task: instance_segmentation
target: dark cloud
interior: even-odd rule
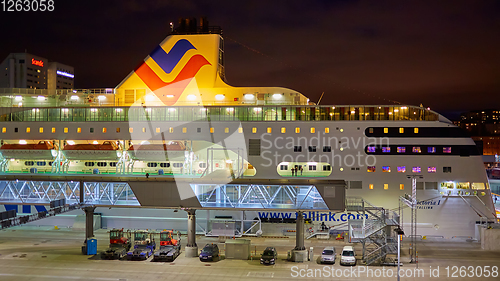
[[[0,18],[4,39],[0,47],[0,57],[24,50],[75,66],[78,87],[108,87],[117,85],[168,33],[169,21],[177,22],[178,17],[192,17],[207,16],[211,24],[223,26],[225,39],[227,80],[234,86],[282,86],[295,89],[315,100],[325,91],[322,103],[365,104],[388,103],[393,100],[413,104],[423,104],[442,111],[456,111],[488,107],[500,107],[499,93],[500,89],[500,1],[256,1],[168,1],[156,0],[56,1],[56,11],[51,13],[1,13]]]

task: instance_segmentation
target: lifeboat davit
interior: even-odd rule
[[[134,160],[151,161],[183,161],[185,156],[185,152],[187,151],[186,146],[181,142],[173,141],[166,144],[149,144],[133,145],[129,147],[128,152],[130,158]]]
[[[28,159],[52,160],[54,158],[52,150],[56,149],[55,148],[53,143],[49,141],[41,141],[36,144],[4,144],[0,147],[0,151],[3,157],[7,159],[19,159],[23,160]]]
[[[117,160],[119,153],[119,148],[114,142],[106,141],[101,144],[85,144],[65,145],[62,151],[66,159],[73,160]]]

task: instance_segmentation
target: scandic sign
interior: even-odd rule
[[[42,60],[37,60],[33,58],[32,59],[32,65],[34,65],[42,67],[44,66],[44,64]]]

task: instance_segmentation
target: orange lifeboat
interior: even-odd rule
[[[185,155],[184,154],[187,149],[183,142],[173,141],[166,144],[149,144],[133,145],[129,147],[128,152],[131,159],[136,160],[158,161],[179,160],[183,160]]]
[[[119,158],[118,155],[119,147],[113,142],[109,141],[105,141],[101,144],[85,144],[65,145],[63,149],[63,153],[66,158],[70,160],[116,160]]]
[[[55,149],[54,143],[47,141],[40,141],[36,144],[4,144],[0,147],[0,151],[3,157],[9,159],[23,159],[21,160],[29,159],[52,160],[54,157],[51,151]]]

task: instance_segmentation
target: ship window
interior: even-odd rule
[[[267,128],[267,133],[272,133],[272,128],[270,127]]]
[[[382,152],[385,153],[390,153],[391,152],[391,148],[389,147],[382,147]]]
[[[384,128],[384,133],[387,134],[388,132],[388,128]]]
[[[224,133],[229,133],[229,128],[227,126],[224,131],[226,132]]]
[[[52,166],[53,162],[54,161],[49,161],[48,164],[50,166]]]
[[[151,167],[157,167],[157,163],[151,162],[150,162],[146,164],[148,165],[146,166]]]
[[[451,173],[451,167],[443,167],[443,173]]]
[[[66,126],[63,131],[65,132],[63,133],[68,133],[68,128]]]
[[[400,184],[399,187],[400,185],[400,190],[404,190],[404,184]]]
[[[117,127],[116,129],[116,133],[120,133],[120,127]]]
[[[331,166],[329,165],[323,165],[323,171],[330,171],[331,170]]]
[[[397,169],[398,172],[405,173],[406,171],[406,166],[398,166]]]
[[[374,130],[373,128],[369,128],[369,134],[373,134]]]
[[[375,153],[376,149],[376,147],[374,146],[369,146],[367,149],[368,153]]]
[[[174,132],[174,128],[173,127],[169,127],[169,133],[173,133]]]
[[[85,166],[90,167],[92,167],[96,164],[93,162],[85,162]]]
[[[46,164],[46,162],[44,161],[37,161],[36,165],[37,163],[37,166],[45,166]]]
[[[26,133],[30,133],[30,127],[27,127],[26,129]]]
[[[374,189],[374,185],[373,184],[369,184],[369,189],[373,190]]]
[[[294,152],[301,152],[302,151],[302,147],[300,146],[294,146]]]
[[[6,127],[3,127],[2,129],[2,133],[6,133]]]
[[[316,165],[309,165],[309,170],[311,171],[315,171],[316,169]]]
[[[406,147],[397,147],[397,153],[405,153],[406,149]]]
[[[376,167],[374,166],[368,166],[367,168],[367,172],[375,172],[376,171]]]
[[[311,127],[310,129],[310,133],[315,133],[315,127]]]
[[[90,128],[90,133],[94,133],[94,128]]]
[[[316,152],[316,146],[309,146],[308,149],[309,152]]]
[[[199,168],[206,168],[207,167],[207,163],[199,163]]]
[[[169,163],[160,163],[160,167],[165,168],[169,167]]]
[[[284,127],[281,128],[281,133],[286,133],[286,128]]]
[[[280,165],[280,170],[288,170],[288,165]]]
[[[238,128],[238,133],[243,133],[243,128],[241,127]]]
[[[77,128],[77,133],[81,133],[81,131],[82,131],[80,127]]]
[[[182,168],[183,167],[183,163],[173,163],[173,167],[180,168]]]
[[[391,172],[390,166],[383,166],[382,168],[382,172]]]
[[[187,128],[185,127],[182,128],[182,133],[187,133]]]
[[[111,167],[116,167],[117,166],[117,162],[110,162],[109,165]]]
[[[161,128],[159,127],[156,128],[156,133],[160,133],[161,132]]]
[[[421,167],[417,166],[418,167],[413,167],[412,170],[413,173],[421,173]]]
[[[15,133],[18,133],[18,129],[17,126],[14,130]]]
[[[100,167],[106,167],[107,165],[107,163],[105,162],[97,162],[97,166]]]
[[[399,133],[402,133],[400,134],[404,133],[404,128],[399,128]]]
[[[453,183],[455,182],[442,182],[441,184],[441,188],[452,189],[453,189],[455,184]]]
[[[201,133],[202,131],[202,129],[201,128],[197,128],[197,133]]]
[[[436,167],[428,167],[428,173],[436,173]]]
[[[252,133],[257,133],[257,128],[255,127],[252,128]]]
[[[330,131],[328,127],[326,127],[324,131],[327,135]]]
[[[428,153],[435,153],[436,151],[436,147],[428,147],[427,151],[428,149]]]
[[[131,126],[129,129],[129,133],[133,133],[133,128]]]
[[[34,161],[25,161],[25,166],[33,166],[34,165]]]
[[[414,128],[414,133],[417,134],[419,133],[419,128]]]
[[[451,153],[451,147],[443,147],[443,153]]]
[[[472,183],[472,189],[477,190],[484,190],[485,188],[485,187],[484,183]]]
[[[56,128],[54,127],[52,127],[51,132],[54,133],[56,132]]]
[[[298,127],[295,128],[295,133],[300,133],[300,128]]]
[[[458,183],[457,184],[457,189],[469,189],[469,182],[460,182]]]
[[[39,129],[39,133],[43,133],[43,127],[40,127]]]
[[[107,128],[103,127],[102,130],[103,133],[107,133]]]
[[[331,152],[331,146],[324,146],[323,148],[323,152]]]
[[[415,153],[421,153],[421,148],[419,147],[413,147],[412,152]]]
[[[144,133],[146,133],[146,128],[144,126],[142,129],[143,134]]]
[[[210,133],[214,133],[214,128],[212,126],[210,129]]]
[[[384,190],[388,190],[388,184],[384,184]]]

